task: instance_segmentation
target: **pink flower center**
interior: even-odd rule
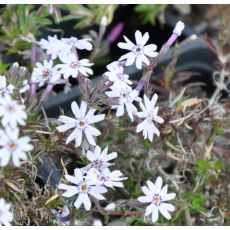
[[[10,113],[14,112],[15,110],[13,105],[7,105],[6,110]]]
[[[76,62],[72,62],[71,64],[71,68],[75,69],[81,67],[78,65],[80,64]]]

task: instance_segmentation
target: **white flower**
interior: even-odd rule
[[[108,211],[111,210],[115,210],[116,209],[116,205],[113,201],[112,203],[108,204],[104,209]]]
[[[2,198],[0,198],[0,226],[4,225],[5,226],[10,226],[13,219],[13,215],[11,211],[10,212],[11,206],[11,205],[5,202],[6,201]]]
[[[11,84],[10,83],[7,87],[6,77],[4,76],[0,76],[0,93],[6,92],[7,93],[12,94],[13,92],[14,86]]]
[[[132,84],[132,81],[129,80],[129,76],[128,75],[123,73],[124,71],[123,67],[118,64],[117,65],[118,61],[115,65],[115,62],[114,64],[112,63],[107,66],[108,70],[111,70],[107,72],[104,74],[108,77],[109,81],[114,82],[113,87],[117,87],[118,88],[127,86]]]
[[[39,86],[43,86],[45,83],[46,82],[50,82],[48,83],[54,84],[61,78],[61,74],[57,71],[56,65],[54,68],[53,66],[53,62],[52,60],[48,61],[45,60],[43,65],[40,63],[36,63],[36,68],[34,68],[32,75],[31,82],[35,82],[39,84]]]
[[[162,189],[162,184],[163,182],[161,177],[158,177],[154,185],[151,181],[147,181],[147,186],[143,186],[142,189],[143,193],[147,196],[144,196],[138,197],[138,201],[142,203],[150,203],[150,205],[148,205],[146,209],[145,216],[150,216],[148,215],[152,214],[152,221],[153,223],[157,222],[159,215],[158,211],[159,212],[167,219],[171,219],[171,215],[168,213],[175,211],[175,209],[174,205],[167,203],[164,202],[167,201],[174,199],[176,195],[175,193],[171,193],[167,194],[168,186],[169,185],[165,185]]]
[[[93,63],[90,63],[88,59],[77,60],[76,55],[72,53],[68,55],[64,55],[60,57],[61,61],[65,64],[59,64],[58,63],[57,68],[60,69],[60,73],[63,74],[63,75],[65,79],[69,78],[71,76],[76,79],[79,73],[79,71],[82,75],[86,76],[94,74],[93,73],[92,69],[88,68],[88,67],[93,65]]]
[[[137,30],[135,33],[135,36],[136,44],[132,43],[125,35],[124,38],[126,42],[127,43],[121,43],[123,42],[118,43],[119,48],[124,49],[132,51],[128,53],[122,56],[121,56],[119,60],[122,60],[127,59],[126,64],[124,65],[128,66],[132,65],[136,60],[136,67],[139,69],[143,68],[142,67],[142,62],[143,62],[147,65],[151,64],[150,63],[149,59],[145,56],[151,57],[155,57],[159,54],[156,52],[157,46],[154,44],[150,44],[145,46],[149,38],[149,34],[147,32],[142,36],[141,32]]]
[[[28,159],[27,158],[26,152],[30,151],[34,148],[33,147],[29,142],[30,142],[30,138],[28,136],[24,136],[20,138],[19,137],[19,129],[15,128],[12,130],[8,127],[7,126],[5,132],[1,130],[0,131],[0,147],[1,145],[0,154],[0,163],[1,167],[3,167],[9,164],[10,159],[12,158],[13,164],[17,167],[21,166],[20,165],[20,159],[24,160]]]
[[[90,163],[86,166],[81,169],[81,170],[86,171],[91,168],[93,167],[94,168],[102,170],[112,165],[109,161],[116,158],[117,156],[117,152],[113,152],[108,154],[108,146],[102,150],[101,149],[99,146],[96,146],[94,150],[95,151],[88,150],[86,155],[87,159],[92,163]]]
[[[144,99],[145,105],[141,102],[140,101],[140,106],[142,110],[142,112],[137,112],[136,115],[141,118],[146,118],[142,122],[138,124],[136,132],[138,133],[142,131],[143,131],[143,134],[145,140],[148,137],[151,142],[152,142],[154,133],[159,137],[160,133],[159,131],[154,124],[153,121],[160,123],[163,123],[164,121],[161,117],[157,115],[159,107],[155,107],[156,102],[158,97],[159,96],[155,93],[150,101],[146,95],[144,95]]]
[[[137,111],[136,107],[133,104],[134,101],[136,101],[140,102],[142,98],[138,97],[139,93],[136,89],[132,90],[132,88],[128,86],[119,88],[117,87],[113,87],[112,85],[111,89],[113,90],[105,93],[110,97],[118,97],[119,99],[119,105],[114,105],[113,104],[112,109],[117,109],[116,116],[117,117],[119,117],[123,115],[124,113],[124,109],[126,108],[128,115],[132,121],[134,120],[133,116]]]
[[[96,219],[94,220],[92,225],[95,226],[103,226],[102,222],[98,219]]]
[[[107,168],[106,168],[101,171],[98,170],[94,168],[91,168],[87,173],[86,179],[93,182],[97,185],[103,185],[107,187],[113,188],[114,187],[123,187],[123,183],[120,181],[128,179],[126,178],[128,177],[121,177],[124,175],[118,170],[112,171],[112,172]]]
[[[28,84],[28,80],[26,79],[24,80],[23,81],[21,85],[20,84],[19,91],[20,93],[24,93],[30,89],[30,84]]]
[[[42,49],[45,49],[47,54],[51,56],[51,59],[55,59],[64,53],[69,52],[69,46],[64,42],[58,39],[56,35],[52,36],[48,36],[48,40],[43,39],[39,42],[38,43]]]
[[[74,203],[74,205],[77,209],[83,204],[86,210],[89,211],[91,207],[91,202],[89,198],[89,194],[90,195],[99,200],[104,200],[105,198],[102,194],[107,192],[107,189],[103,186],[95,186],[91,183],[84,179],[83,176],[82,171],[79,169],[75,169],[74,172],[74,176],[68,175],[66,173],[65,178],[66,180],[74,184],[74,185],[59,184],[58,188],[66,190],[62,195],[62,196],[67,197],[71,197],[75,195],[76,194],[78,194],[78,197]]]
[[[115,61],[111,63],[106,66],[107,69],[111,72],[123,72],[124,70],[122,63],[123,62],[117,61]]]
[[[75,119],[65,116],[60,116],[58,120],[64,124],[56,128],[60,132],[64,132],[70,129],[74,128],[74,130],[69,136],[66,141],[66,145],[67,144],[73,140],[75,140],[75,146],[77,147],[81,145],[82,141],[82,133],[84,133],[88,141],[91,145],[96,145],[95,141],[93,137],[94,136],[98,136],[101,134],[99,130],[92,126],[91,125],[91,124],[104,120],[105,114],[95,115],[96,109],[92,109],[91,107],[86,115],[87,106],[86,102],[82,101],[80,108],[78,106],[76,102],[72,102],[71,104],[71,108],[74,115],[75,115]]]
[[[73,46],[74,47],[80,50],[84,50],[85,49],[89,51],[93,49],[91,42],[90,44],[91,39],[90,38],[80,39],[79,39],[75,37],[71,37],[69,38],[62,38],[61,40],[67,44],[68,45],[70,45],[70,50]]]
[[[17,127],[17,123],[21,125],[25,125],[26,124],[25,121],[27,119],[27,115],[25,111],[24,112],[25,107],[24,105],[20,105],[17,101],[11,99],[11,97],[7,94],[6,94],[2,97],[0,97],[0,117],[2,117],[2,124],[5,128],[8,124],[11,128],[15,128]]]
[[[184,30],[185,24],[183,22],[179,21],[178,21],[173,31],[173,34],[177,34],[175,35],[180,36],[183,30]]]

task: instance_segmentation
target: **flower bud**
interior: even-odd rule
[[[180,36],[183,30],[184,30],[185,24],[183,23],[184,22],[178,21],[173,31],[173,35],[174,34],[178,36]]]

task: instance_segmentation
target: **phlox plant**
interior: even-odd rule
[[[38,151],[39,141],[34,135],[42,132],[37,124],[36,129],[30,128],[32,118],[41,108],[43,104],[49,97],[56,85],[66,85],[70,87],[69,78],[77,79],[82,95],[82,101],[73,100],[68,106],[71,110],[71,114],[67,114],[62,110],[59,117],[54,118],[54,127],[48,133],[57,133],[61,146],[69,147],[70,145],[80,153],[82,162],[75,165],[74,172],[68,172],[60,156],[55,156],[62,165],[63,178],[57,183],[55,196],[48,203],[56,199],[62,200],[63,208],[63,214],[58,216],[62,223],[71,223],[65,217],[70,215],[70,207],[77,211],[81,210],[84,214],[101,208],[102,202],[106,200],[106,195],[110,192],[116,193],[117,189],[125,190],[125,182],[129,176],[121,171],[115,162],[120,156],[119,149],[112,151],[109,144],[97,141],[102,135],[102,131],[99,125],[107,122],[107,116],[113,116],[117,118],[125,117],[134,126],[137,134],[150,143],[161,135],[159,125],[165,123],[164,114],[159,115],[158,96],[156,92],[148,92],[148,86],[151,73],[161,58],[169,49],[180,35],[184,28],[184,23],[179,21],[175,26],[171,36],[159,50],[155,44],[148,44],[149,37],[153,35],[147,32],[143,33],[138,30],[134,33],[135,41],[131,41],[128,37],[124,36],[125,42],[119,42],[118,47],[124,51],[124,55],[107,65],[107,69],[101,77],[96,90],[92,93],[90,86],[90,79],[93,75],[93,59],[81,58],[81,51],[94,52],[94,42],[90,36],[83,38],[72,36],[68,38],[60,38],[56,35],[38,40],[27,40],[43,54],[43,59],[37,61],[33,67],[31,75],[26,81],[15,84],[15,81],[10,82],[6,76],[0,76],[0,117],[1,121],[0,132],[0,169],[12,168],[11,173],[18,168],[34,164],[39,159],[34,157],[33,152]],[[176,193],[168,193],[168,185],[163,185],[163,178],[153,174],[140,189],[142,193],[141,197],[136,197],[135,202],[145,220],[149,215],[152,223],[158,222],[160,212],[167,220],[171,220],[171,215],[176,209],[175,205],[168,203],[176,197]],[[8,197],[0,194],[0,225],[9,225],[14,224],[14,205]],[[145,73],[136,84],[130,78],[126,71],[126,66],[133,66],[138,69],[144,69]],[[103,211],[116,210],[116,205],[109,207],[114,201],[110,200],[110,204]],[[101,31],[106,30],[106,18],[102,18]],[[55,214],[57,210],[53,207],[51,211]],[[96,219],[93,224],[101,224]],[[47,126],[49,120],[46,116]],[[108,109],[112,110],[108,113]]]

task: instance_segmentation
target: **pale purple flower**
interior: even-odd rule
[[[148,66],[150,63],[149,59],[146,56],[153,58],[157,56],[159,52],[155,52],[157,48],[158,47],[154,44],[145,45],[149,39],[149,35],[147,31],[143,36],[142,36],[141,32],[137,30],[135,33],[135,36],[136,44],[132,43],[125,35],[124,38],[126,42],[127,43],[121,43],[123,42],[118,43],[119,48],[123,49],[130,50],[130,52],[122,56],[121,56],[119,60],[125,60],[126,58],[126,66],[129,66],[136,62],[136,67],[139,69],[143,68],[142,67],[142,63],[144,63]]]
[[[69,38],[62,38],[61,40],[65,43],[70,46],[70,50],[73,46],[74,47],[80,50],[84,50],[85,49],[89,51],[92,50],[93,46],[92,48],[91,39],[89,38],[79,39],[75,37],[71,37]]]
[[[144,99],[145,105],[141,102],[140,101],[140,106],[142,110],[142,112],[137,112],[136,115],[141,118],[145,118],[144,119],[141,123],[139,123],[136,130],[137,132],[138,133],[142,131],[143,131],[144,140],[145,139],[149,138],[150,141],[154,140],[153,139],[153,135],[156,134],[159,138],[160,133],[158,129],[156,127],[153,122],[161,123],[165,122],[164,121],[161,117],[157,115],[159,107],[155,107],[156,102],[158,97],[159,96],[155,93],[150,101],[146,95],[144,95]]]
[[[7,93],[12,94],[13,92],[14,86],[11,84],[10,83],[7,87],[6,77],[4,76],[0,76],[0,94],[3,93]]]
[[[110,91],[106,92],[106,95],[111,98],[115,97],[119,98],[119,105],[112,105],[112,109],[116,109],[116,117],[120,117],[120,116],[124,115],[125,109],[125,107],[130,118],[132,122],[134,119],[133,115],[137,112],[137,108],[132,104],[136,101],[139,102],[141,101],[141,98],[137,96],[139,96],[139,93],[136,89],[132,90],[132,88],[128,86],[119,88],[117,87],[113,87],[113,86],[111,87],[112,91]]]
[[[1,130],[0,131],[0,147],[1,145],[0,154],[0,163],[1,167],[3,167],[9,164],[11,157],[13,162],[13,164],[17,167],[21,166],[20,165],[20,160],[26,160],[27,156],[26,152],[32,151],[33,147],[30,143],[30,139],[28,136],[24,136],[19,138],[19,130],[18,128],[14,128],[13,130],[8,127],[7,127],[5,131]]]
[[[8,202],[7,204],[3,198],[0,198],[0,226],[11,226],[11,222],[13,221],[13,213],[10,211],[11,207],[11,206]]]
[[[81,170],[79,169],[75,169],[74,172],[74,176],[69,175],[67,174],[65,175],[65,179],[75,185],[73,185],[59,184],[58,188],[66,190],[62,195],[62,196],[67,197],[71,197],[77,194],[79,195],[74,203],[74,206],[78,209],[83,203],[85,210],[89,211],[91,208],[91,202],[89,196],[90,195],[98,200],[102,200],[106,199],[102,194],[106,193],[107,189],[103,186],[96,186],[91,183],[85,179],[83,178],[83,174]]]
[[[162,186],[163,182],[161,177],[158,177],[154,185],[151,181],[147,181],[147,186],[142,186],[142,190],[145,195],[146,196],[137,197],[139,198],[137,200],[141,203],[146,203],[146,204],[150,203],[150,205],[148,205],[146,209],[145,216],[147,216],[151,215],[153,217],[151,218],[153,223],[157,222],[157,221],[159,217],[159,211],[167,220],[171,219],[171,215],[168,213],[175,211],[175,209],[174,205],[164,202],[174,199],[176,195],[175,193],[167,193],[168,189],[168,185],[165,185],[162,189]]]
[[[53,66],[53,61],[51,60],[49,61],[45,60],[43,64],[43,65],[40,63],[36,63],[36,67],[34,69],[32,73],[31,82],[34,83],[38,83],[39,86],[43,86],[46,82],[51,84],[55,84],[60,80],[61,76],[56,67],[57,66]]]
[[[90,108],[88,112],[89,113],[86,113],[87,109],[87,103],[83,101],[81,103],[80,109],[78,106],[76,102],[75,101],[71,103],[71,108],[75,118],[68,117],[63,115],[59,117],[59,121],[64,124],[57,127],[58,132],[65,132],[70,129],[74,129],[74,130],[69,136],[66,141],[66,145],[67,144],[72,141],[75,140],[75,146],[78,147],[81,145],[82,141],[82,137],[83,133],[85,134],[86,138],[91,145],[96,145],[95,141],[93,137],[94,136],[98,136],[102,133],[99,130],[92,126],[91,125],[91,124],[99,122],[103,120],[104,120],[105,114],[95,115],[96,109]]]
[[[92,63],[90,63],[88,59],[77,60],[77,58],[75,54],[71,53],[72,54],[60,56],[61,61],[65,64],[58,64],[57,67],[65,79],[69,78],[71,75],[73,78],[77,78],[79,73],[80,73],[85,76],[92,75],[93,73],[92,69],[88,68],[94,64]]]
[[[117,87],[118,88],[127,86],[132,84],[132,82],[133,81],[129,80],[129,76],[126,74],[124,74],[124,69],[122,65],[120,65],[118,61],[116,62],[114,62],[106,66],[109,71],[104,74],[108,77],[109,81],[114,82],[113,85],[113,87]]]
[[[108,146],[102,150],[101,149],[99,146],[96,146],[93,151],[89,150],[88,150],[86,155],[87,159],[91,162],[81,170],[86,171],[91,168],[94,168],[102,170],[112,165],[113,164],[109,162],[117,157],[117,152],[113,152],[108,154]]]
[[[103,185],[107,187],[113,188],[114,187],[123,187],[123,183],[121,181],[125,180],[128,178],[126,177],[121,177],[124,175],[118,170],[112,171],[112,172],[107,168],[106,168],[102,170],[98,170],[94,168],[92,168],[87,172],[86,179],[93,182],[97,185]]]
[[[12,128],[16,128],[17,126],[17,124],[24,125],[26,124],[25,120],[27,119],[27,115],[25,111],[25,106],[20,104],[15,100],[12,99],[10,95],[6,94],[2,97],[0,97],[0,117],[2,117],[2,124],[4,127],[9,126]]]
[[[52,36],[48,36],[48,40],[42,39],[38,43],[42,49],[45,49],[47,54],[50,55],[51,59],[55,59],[64,53],[69,52],[69,46],[64,42],[58,39],[56,35]]]

